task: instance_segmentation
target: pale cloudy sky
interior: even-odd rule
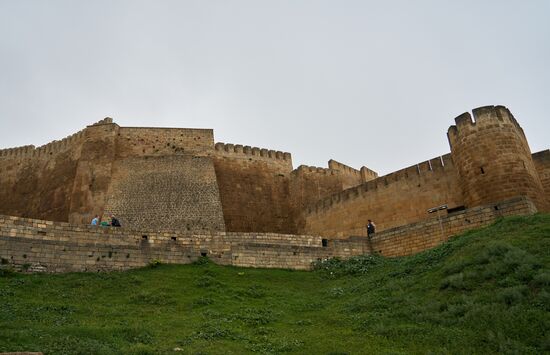
[[[264,147],[292,152],[295,167],[301,164],[323,166],[332,158],[357,168],[366,165],[383,174],[447,153],[449,149],[446,133],[455,116],[479,106],[501,104],[510,108],[524,129],[533,152],[550,148],[550,42],[550,0],[385,1],[259,0],[138,1],[134,0],[0,0],[0,148],[32,144],[37,146],[71,134],[108,115],[122,126],[198,127],[214,129],[216,141]]]

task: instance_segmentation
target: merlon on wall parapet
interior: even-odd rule
[[[275,159],[282,160],[291,161],[291,154],[287,152],[277,151],[273,150],[269,150],[264,148],[245,146],[238,144],[232,144],[219,142],[215,144],[215,151],[222,154],[250,156],[254,156]]]
[[[82,130],[60,140],[55,140],[42,146],[36,147],[33,145],[29,145],[20,147],[3,149],[0,150],[0,158],[23,158],[40,157],[58,153],[72,148],[74,144],[83,141],[85,130]]]
[[[329,169],[337,170],[345,172],[356,176],[358,177],[362,176],[360,171],[349,166],[339,162],[333,159],[328,160],[328,165]]]
[[[114,123],[112,118],[110,117],[105,117],[105,118],[99,121],[88,126],[88,127],[92,126],[96,126],[106,124],[112,124]]]
[[[460,115],[455,118],[455,125],[450,126],[447,132],[450,144],[459,135],[462,130],[465,134],[473,129],[478,128],[478,125],[488,125],[500,122],[506,124],[506,123],[511,124],[525,137],[523,130],[509,109],[503,106],[498,105],[496,106],[485,106],[476,108],[472,110],[472,114],[466,112]]]
[[[297,175],[295,174],[310,173],[315,173],[325,175],[334,175],[338,173],[338,171],[332,169],[319,167],[303,165],[301,165],[292,171],[292,174]]]

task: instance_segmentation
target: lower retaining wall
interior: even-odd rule
[[[190,263],[205,255],[218,264],[251,267],[265,267],[299,269],[309,269],[312,262],[321,257],[328,257],[331,252],[323,245],[321,237],[264,233],[211,233],[193,234],[175,231],[135,231],[122,228],[87,226],[77,226],[64,223],[5,216],[0,216],[0,255],[3,264],[10,264],[19,269],[44,272],[97,271],[123,270],[145,266],[155,259],[164,263],[185,264]]]
[[[250,267],[281,268],[308,270],[314,261],[331,257],[347,258],[356,255],[368,254],[374,251],[386,256],[398,256],[412,254],[434,247],[450,237],[466,230],[486,225],[501,216],[534,214],[537,210],[529,199],[522,197],[493,205],[475,208],[447,215],[441,218],[441,225],[437,218],[380,232],[370,242],[364,237],[350,237],[346,239],[323,239],[317,236],[290,235],[267,233],[210,233],[192,234],[176,231],[135,231],[122,228],[87,226],[77,226],[64,223],[5,216],[0,216],[0,255],[2,263],[12,265],[18,269],[38,272],[101,271],[123,270],[145,266],[155,259],[163,263],[186,264],[195,261],[203,254],[217,264]]]
[[[458,212],[448,214],[445,210],[440,211],[441,218],[435,217],[425,221],[387,230],[377,234],[372,239],[372,250],[390,257],[414,254],[434,247],[446,241],[451,237],[471,229],[477,228],[488,225],[500,217],[516,215],[530,215],[536,213],[537,209],[532,201],[525,197],[519,197],[490,205],[477,207]]]

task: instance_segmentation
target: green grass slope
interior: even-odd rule
[[[0,280],[0,351],[42,351],[46,354],[273,354],[406,354],[541,353],[550,352],[550,215],[504,218],[488,228],[469,232],[437,248],[414,256],[402,258],[361,257],[346,261],[330,260],[319,264],[314,272],[223,267],[205,262],[182,266],[165,265],[120,273],[44,275],[21,275],[3,271]]]

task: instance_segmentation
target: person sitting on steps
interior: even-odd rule
[[[121,225],[118,219],[112,214],[110,215],[111,219],[111,226],[114,227],[121,227]]]

